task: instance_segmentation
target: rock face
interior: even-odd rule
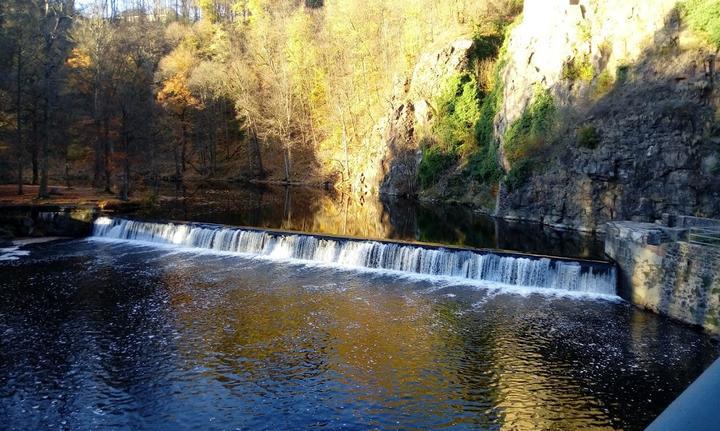
[[[367,147],[375,149],[361,171],[365,173],[353,182],[353,190],[361,194],[375,192],[374,187],[379,187],[380,193],[392,195],[414,195],[418,192],[417,171],[422,156],[420,147],[423,128],[427,127],[433,116],[432,101],[438,96],[444,82],[451,76],[467,68],[473,42],[468,39],[458,39],[450,45],[434,52],[422,55],[415,67],[411,77],[397,83],[388,114],[380,120],[365,143]]]
[[[582,126],[598,131],[599,141],[596,148],[583,148],[579,143],[574,130],[561,144],[562,151],[555,155],[545,167],[536,167],[537,171],[518,189],[502,194],[497,212],[504,217],[536,220],[548,224],[588,230],[599,229],[609,220],[655,221],[664,212],[716,217],[720,212],[720,180],[718,158],[720,144],[716,138],[705,136],[720,133],[707,125],[713,114],[713,109],[703,102],[703,86],[679,86],[673,83],[655,83],[636,89],[623,89],[591,109]]]
[[[594,71],[606,70],[614,76],[619,66],[632,64],[642,57],[647,46],[658,43],[673,37],[671,29],[676,25],[675,0],[659,0],[650,2],[639,0],[525,0],[522,19],[512,32],[508,44],[508,63],[502,75],[504,83],[503,105],[496,122],[498,134],[501,136],[510,124],[519,118],[532,99],[535,87],[539,85],[550,89],[559,105],[567,105],[576,102],[583,89],[576,81],[566,79],[571,67],[581,69],[585,66],[591,66]]]
[[[580,1],[577,6],[558,0],[527,0],[523,22],[513,31],[508,47],[509,59],[504,73],[505,89],[503,106],[496,119],[496,131],[499,137],[522,113],[532,99],[534,88],[539,85],[550,90],[565,126],[559,133],[541,164],[532,167],[531,175],[512,190],[503,186],[498,196],[497,215],[513,219],[523,219],[583,230],[602,230],[605,222],[616,219],[654,221],[664,212],[712,217],[720,215],[720,132],[715,115],[718,105],[717,79],[708,60],[710,52],[688,38],[672,1]],[[579,137],[581,130],[591,130],[596,139],[590,146]],[[612,84],[603,89],[601,79]],[[503,159],[504,168],[510,169],[508,161]]]
[[[6,207],[0,217],[0,245],[8,242],[15,237],[40,236],[58,236],[81,237],[89,235],[92,229],[92,223],[97,214],[97,209],[90,207],[86,208],[78,207],[62,207],[50,206],[44,207],[22,206]]]
[[[499,142],[499,163],[506,173],[513,173],[503,139],[510,126],[523,116],[540,89],[549,91],[555,106],[557,128],[550,137],[543,137],[539,153],[526,158],[523,174],[496,185],[469,176],[457,165],[421,194],[422,198],[463,203],[508,219],[536,221],[553,226],[590,231],[603,230],[607,220],[655,221],[663,213],[687,214],[708,217],[720,217],[720,81],[714,66],[715,51],[685,28],[675,0],[525,0],[523,16],[507,38],[501,71],[502,97],[494,123],[495,135]],[[366,173],[352,184],[355,191],[414,196],[419,192],[417,177],[424,128],[433,120],[433,101],[447,77],[467,69],[473,47],[471,40],[458,40],[452,45],[421,57],[410,78],[397,84],[388,114],[378,123],[366,145],[375,151],[360,171]]]

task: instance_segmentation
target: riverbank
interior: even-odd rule
[[[24,185],[22,194],[17,194],[17,184],[2,184],[0,188],[0,245],[9,245],[16,238],[54,236],[67,236],[76,237],[86,235],[89,231],[91,222],[99,211],[129,211],[139,208],[142,204],[142,200],[138,198],[123,202],[113,194],[87,187],[69,187],[53,185],[49,187],[50,197],[43,199],[38,198],[38,185]]]
[[[133,198],[129,201],[122,201],[114,194],[88,187],[82,186],[75,187],[57,186],[48,186],[50,197],[42,199],[37,197],[39,186],[35,185],[24,185],[22,194],[17,194],[17,184],[0,184],[0,207],[29,206],[96,206],[102,208],[108,206],[120,206],[139,202],[139,198]]]

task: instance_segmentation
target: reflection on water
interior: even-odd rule
[[[374,197],[356,199],[346,194],[306,188],[262,188],[246,186],[220,188],[188,188],[181,194],[162,201],[160,208],[143,212],[142,216],[157,219],[189,220],[225,224],[283,229],[378,239],[393,239],[487,248],[496,248],[543,254],[604,259],[603,242],[597,237],[555,230],[535,224],[511,223],[473,212],[466,207],[421,203],[412,200]]]
[[[579,429],[643,429],[717,354],[717,346],[703,334],[621,303],[499,294],[464,286],[279,263],[233,256],[191,253],[119,243],[71,242],[35,246],[29,258],[0,266],[0,419],[12,429],[86,429],[90,428],[153,429],[486,429],[516,430]]]

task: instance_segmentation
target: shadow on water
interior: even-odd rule
[[[298,187],[263,187],[244,185],[207,188],[200,186],[186,188],[177,194],[168,194],[155,209],[143,211],[137,215],[149,218],[193,221],[233,225],[294,230],[304,232],[342,235],[376,239],[392,239],[484,248],[492,248],[551,255],[604,259],[602,239],[596,236],[555,230],[537,224],[509,222],[472,211],[467,207],[424,203],[413,200],[387,197],[373,197],[358,199],[340,192]]]

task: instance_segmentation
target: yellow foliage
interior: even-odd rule
[[[197,65],[198,61],[193,52],[182,45],[181,46],[172,51],[171,53],[163,58],[160,63],[160,71],[163,76],[172,76],[180,74],[187,75],[193,67]]]
[[[79,48],[74,48],[71,53],[67,61],[67,65],[72,69],[87,69],[92,65],[92,61],[89,53],[87,50]]]

